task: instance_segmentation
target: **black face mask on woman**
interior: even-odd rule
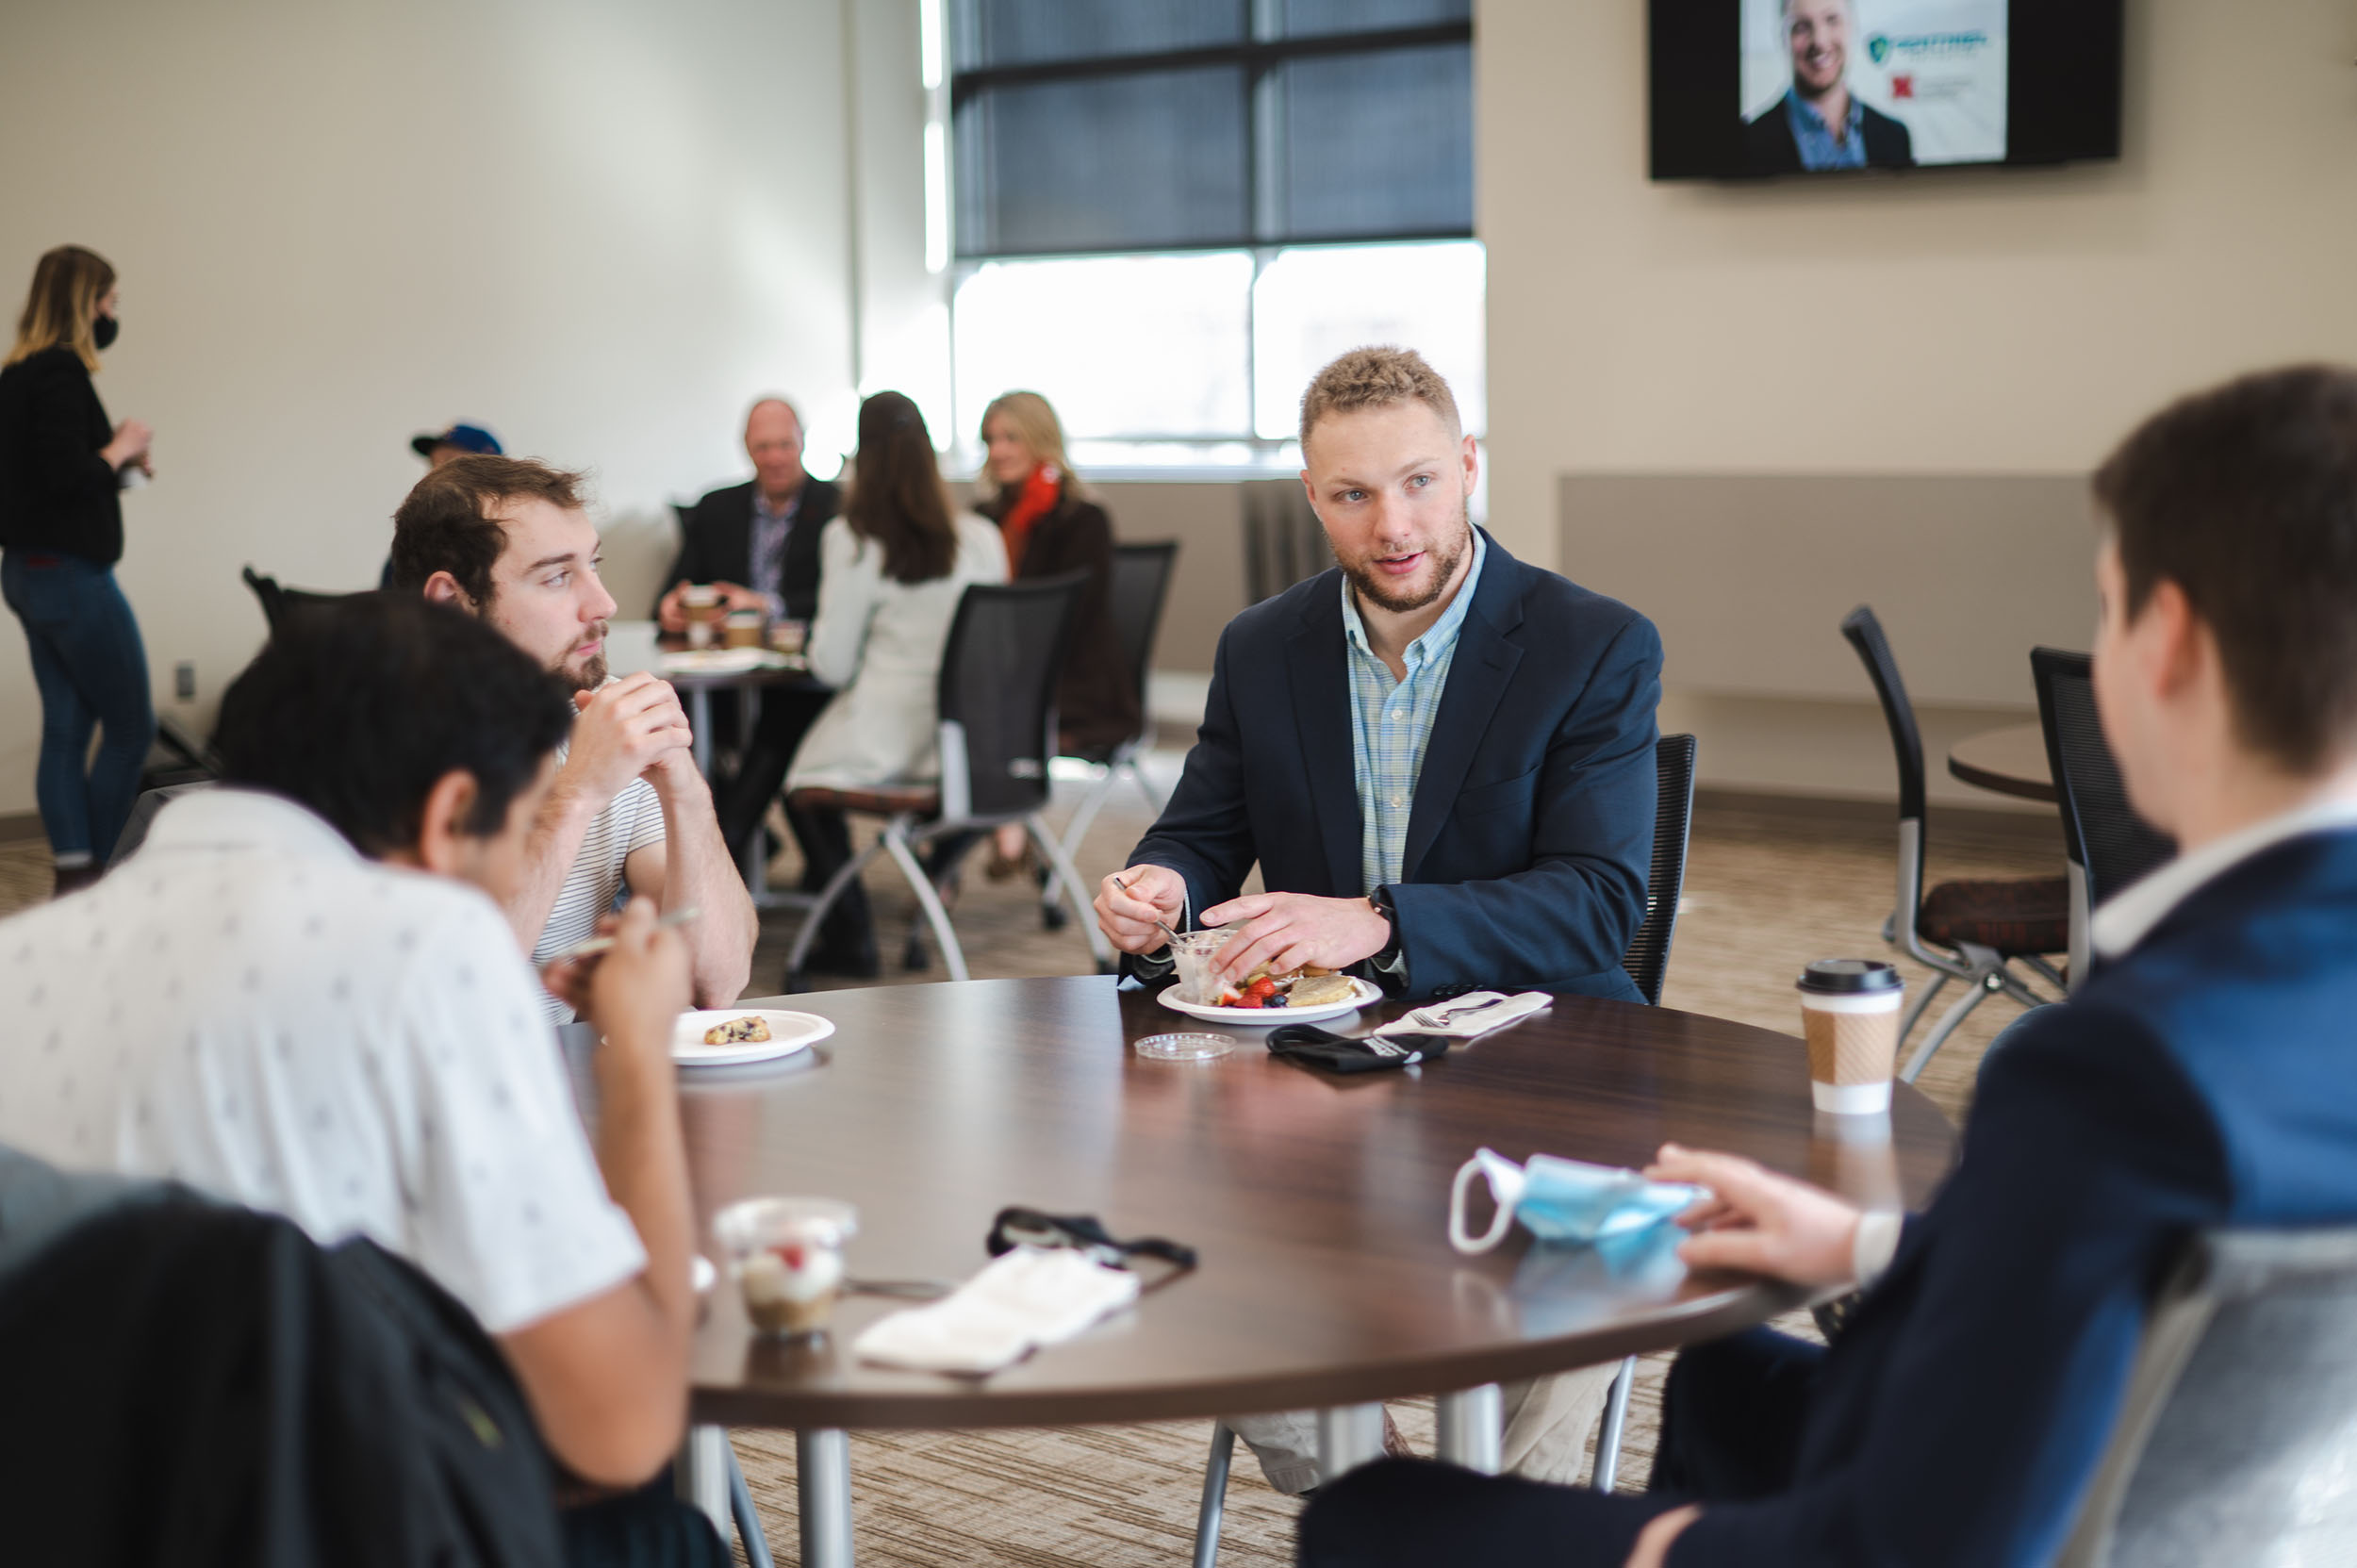
[[[93,341],[96,348],[102,351],[110,347],[116,340],[119,334],[119,322],[111,316],[102,314],[94,317],[92,327]]]

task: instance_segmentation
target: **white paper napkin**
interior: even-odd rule
[[[1139,1278],[1130,1271],[1100,1265],[1072,1249],[1022,1247],[1009,1251],[943,1300],[890,1314],[868,1327],[852,1344],[862,1360],[921,1370],[973,1375],[988,1374],[1023,1358],[1036,1347],[1071,1338],[1109,1313],[1133,1303],[1140,1291]]]
[[[1509,997],[1502,993],[1484,991],[1431,1003],[1414,1011],[1444,1010],[1447,1015],[1439,1026],[1419,1023],[1410,1015],[1404,1015],[1373,1031],[1376,1035],[1430,1034],[1468,1040],[1550,1007],[1553,998],[1545,992],[1528,991]]]

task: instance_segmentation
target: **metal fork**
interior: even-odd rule
[[[1455,1017],[1469,1015],[1500,1005],[1494,999],[1469,1003],[1459,1001],[1434,1005],[1413,1011],[1408,1015],[1410,1022],[1424,1029],[1439,1029]]]

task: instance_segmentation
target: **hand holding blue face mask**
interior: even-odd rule
[[[1670,1219],[1709,1195],[1707,1189],[1693,1184],[1651,1181],[1636,1171],[1536,1154],[1522,1166],[1484,1147],[1457,1172],[1451,1192],[1449,1239],[1459,1253],[1477,1254],[1495,1248],[1516,1218],[1540,1240],[1591,1244],[1647,1229]],[[1485,1176],[1497,1208],[1488,1231],[1476,1237],[1466,1229],[1466,1205],[1474,1179]]]

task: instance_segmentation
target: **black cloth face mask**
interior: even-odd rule
[[[95,316],[92,324],[92,335],[95,347],[103,352],[116,341],[119,335],[119,322],[111,316],[102,314]]]

